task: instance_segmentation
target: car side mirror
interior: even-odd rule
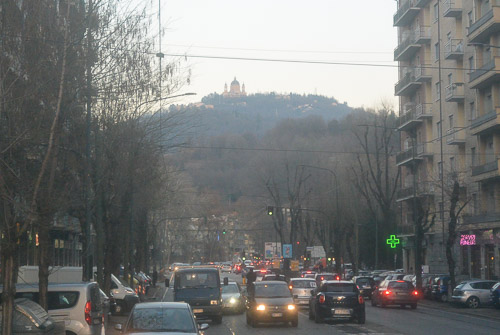
[[[168,288],[170,284],[170,280],[168,279],[169,278],[165,279],[165,287]]]
[[[205,330],[209,328],[209,324],[205,323],[201,323],[203,324],[198,324],[198,329],[201,330]]]
[[[224,286],[227,286],[229,282],[229,281],[228,277],[224,277],[223,282]]]

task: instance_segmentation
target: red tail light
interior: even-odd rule
[[[302,273],[301,277],[303,278],[304,276]]]
[[[364,303],[364,299],[362,295],[360,295],[359,294],[358,299],[359,304],[363,304]]]
[[[324,295],[320,295],[319,298],[319,303],[322,304],[325,302],[325,296]]]
[[[263,269],[259,272],[264,273],[268,272],[266,271],[268,270]]]
[[[321,278],[320,276],[320,280],[323,281],[324,279],[323,275]]]
[[[411,293],[415,296],[418,296],[419,294],[417,290],[416,290]]]
[[[339,281],[340,281],[340,276],[336,276],[335,279]]]
[[[91,326],[91,302],[87,300],[84,311],[85,315],[85,320],[89,326],[90,324]]]
[[[387,290],[385,291],[384,292],[385,295],[390,295],[392,292],[388,290]]]

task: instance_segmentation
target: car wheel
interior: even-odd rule
[[[416,309],[417,308],[417,304],[411,304],[411,309]]]
[[[440,298],[440,301],[443,302],[447,302],[448,300],[448,295],[446,294],[442,294]]]
[[[222,322],[222,316],[216,316],[212,318],[213,323],[216,324],[221,324]]]
[[[360,324],[365,324],[366,319],[366,315],[365,312],[361,312],[363,313],[359,313],[356,319],[357,323]]]
[[[296,318],[291,321],[291,326],[294,327],[298,327],[298,315]]]
[[[324,322],[323,318],[321,317],[319,311],[318,313],[318,309],[316,309],[314,314],[314,319],[315,323],[319,324]]]
[[[480,299],[474,296],[472,297],[470,297],[466,302],[467,306],[474,309],[479,307],[480,303]]]

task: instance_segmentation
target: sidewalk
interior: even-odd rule
[[[425,299],[423,299],[418,302],[419,305],[429,308],[448,311],[457,313],[461,314],[474,316],[482,318],[500,320],[500,309],[497,309],[492,306],[483,306],[476,309],[468,308],[464,306],[456,305],[449,302],[442,302]]]

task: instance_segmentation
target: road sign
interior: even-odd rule
[[[291,260],[290,265],[291,271],[299,271],[299,261],[297,260]]]

